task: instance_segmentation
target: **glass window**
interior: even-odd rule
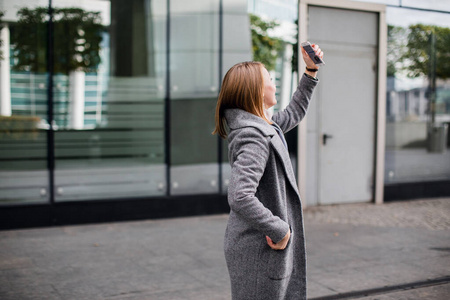
[[[356,0],[354,1],[364,2],[375,3],[389,5],[397,6],[401,4],[399,3],[406,0]]]
[[[385,180],[387,184],[410,182],[418,182],[450,179],[450,158],[448,128],[450,121],[450,67],[448,59],[450,52],[450,14],[429,12],[399,8],[388,7],[387,11],[388,31],[388,55],[387,59],[388,67],[386,145]]]
[[[446,12],[450,12],[450,6],[448,1],[446,0],[423,1],[421,1],[423,0],[399,0],[400,4],[400,5],[419,8],[426,9],[438,10]]]
[[[277,89],[276,93],[277,103],[272,110],[275,112],[282,110],[289,104],[291,98],[297,87],[299,79],[298,72],[297,48],[298,26],[298,1],[294,0],[276,2],[265,0],[255,0],[249,2],[250,26],[251,32],[253,60],[259,61],[263,63],[274,81]],[[289,131],[285,136],[287,141],[292,164],[295,172],[297,168],[297,129]]]
[[[55,149],[55,201],[94,199],[131,198],[166,194],[166,174],[164,140],[165,120],[164,116],[166,43],[166,7],[158,1],[140,0],[129,2],[117,0],[94,0],[82,2],[75,7],[63,1],[54,1],[54,40],[55,46],[54,89]]]
[[[48,127],[47,116],[47,90],[48,80],[46,64],[47,40],[47,8],[40,8],[30,5],[17,6],[13,2],[3,1],[0,5],[0,22],[1,26],[0,45],[0,170],[0,204],[31,202],[49,202],[49,178],[47,168],[47,131]],[[33,18],[35,13],[39,15],[40,19]]]
[[[219,0],[197,1],[195,5],[185,1],[171,1],[170,26],[170,79],[170,99],[171,165],[171,187],[170,191],[172,195],[191,194],[217,193],[219,189],[218,174],[218,146],[217,137],[211,134],[214,129],[214,114],[219,87]]]
[[[264,63],[275,83],[277,88],[276,96],[278,103],[272,110],[276,111],[283,109],[288,105],[298,81],[297,66],[297,36],[298,2],[294,0],[274,2],[265,0],[253,0],[246,3],[242,1],[228,0],[224,2],[223,15],[223,63],[222,78],[230,67],[239,62],[254,60]],[[222,191],[226,192],[231,171],[228,160],[227,142],[223,140],[222,149]],[[291,130],[286,135],[292,163],[295,171],[297,165],[296,161],[297,155],[297,130]]]
[[[222,31],[222,69],[221,80],[222,80],[227,71],[235,64],[240,62],[252,60],[253,56],[252,51],[252,45],[250,25],[250,20],[246,1],[232,0],[223,0],[223,13],[222,18],[223,22]],[[222,183],[222,193],[226,193],[227,191],[231,169],[228,159],[228,144],[226,140],[222,140],[222,155],[221,159]]]

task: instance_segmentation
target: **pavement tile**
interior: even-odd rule
[[[224,268],[206,268],[198,269],[190,268],[185,272],[189,275],[201,282],[204,286],[211,287],[215,287],[219,288],[222,292],[227,293],[230,289],[230,281],[228,276],[228,272],[225,277],[223,273]]]
[[[1,282],[0,295],[5,294],[5,296],[0,297],[0,299],[61,299],[60,295],[54,287],[53,283],[45,280],[44,278],[36,276],[34,269],[22,268],[20,269],[10,269],[5,272],[7,279],[7,283],[3,284],[3,279]]]
[[[73,277],[72,280],[67,280],[55,283],[54,287],[62,299],[66,300],[89,299],[95,300],[97,299],[101,299],[102,291],[100,287],[96,286],[96,283],[90,278],[86,279]]]
[[[222,293],[218,293],[216,289],[205,288],[201,290],[197,289],[189,289],[177,291],[173,293],[167,293],[155,294],[151,295],[152,297],[147,299],[164,300],[189,300],[193,299],[198,300],[212,300],[210,299],[219,300],[227,300],[231,299],[231,292]]]
[[[199,261],[187,254],[181,253],[169,255],[163,255],[147,256],[134,260],[136,264],[144,268],[149,269],[158,269],[162,271],[166,269],[174,270],[178,270],[182,271],[182,270],[186,269],[186,266],[191,266],[195,268],[202,267],[206,265],[200,261]]]
[[[10,255],[12,256],[6,256],[0,257],[0,270],[4,270],[18,268],[27,268],[33,266],[33,262],[31,258],[27,257],[20,257],[14,256]]]
[[[345,292],[369,289],[389,285],[389,281],[381,274],[373,273],[371,269],[363,268],[354,268],[348,267],[346,268],[342,268],[339,271],[323,273],[318,275],[310,275],[309,278],[314,281],[318,282],[325,287],[337,293],[341,293]]]
[[[132,282],[137,275],[131,274],[132,275],[127,274],[119,275],[113,274],[115,275],[109,276],[97,277],[93,283],[97,288],[101,290],[101,298],[106,298],[119,295],[128,294],[135,294],[140,292]]]
[[[353,299],[366,300],[411,300],[415,299],[444,300],[448,300],[450,293],[450,284],[441,284],[443,285],[438,285],[407,290],[398,291],[392,292],[385,294],[374,295],[365,297],[355,298]]]
[[[406,262],[400,262],[396,263],[392,263],[380,265],[372,266],[368,271],[371,277],[376,276],[383,279],[388,283],[387,285],[391,286],[413,282],[437,278],[442,276],[432,271],[425,270],[420,266],[415,266],[410,263]]]
[[[133,290],[148,293],[159,293],[175,291],[194,288],[201,289],[204,287],[204,283],[185,272],[181,271],[167,269],[162,271],[160,270],[151,270],[144,276],[131,276],[129,279],[130,283],[133,287]]]
[[[176,291],[143,292],[125,293],[121,295],[117,295],[110,297],[103,298],[110,300],[150,300],[193,300],[191,299],[200,300],[227,300],[231,299],[231,293],[219,293],[214,289],[204,288],[202,289],[194,288],[192,289],[188,289]]]
[[[429,274],[433,274],[433,276],[438,277],[442,276],[442,277],[450,275],[450,254],[445,256],[435,257],[430,257],[423,259],[417,260],[419,259],[414,259],[409,262],[410,265],[417,267]]]
[[[54,289],[52,285],[45,284],[47,285],[33,286],[27,286],[15,287],[8,290],[4,292],[0,289],[0,299],[17,300],[66,300],[60,296]]]
[[[320,283],[320,277],[309,276],[307,280],[307,297],[310,298],[321,297],[330,295],[335,294],[338,292],[334,290],[328,287],[327,287]]]

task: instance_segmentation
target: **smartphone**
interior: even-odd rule
[[[324,65],[325,63],[321,58],[316,55],[314,50],[311,45],[310,42],[303,42],[305,43],[301,43],[301,45],[305,50],[308,54],[312,61],[317,65]]]

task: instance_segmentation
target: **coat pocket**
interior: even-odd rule
[[[267,265],[267,274],[270,279],[279,280],[289,277],[292,273],[293,269],[293,265],[294,249],[292,242],[293,236],[293,232],[291,232],[290,240],[289,240],[287,245],[284,250],[276,250],[270,249],[268,262]]]

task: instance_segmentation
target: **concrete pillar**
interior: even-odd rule
[[[84,129],[84,120],[85,98],[85,73],[82,71],[72,71],[69,75],[69,115],[69,127],[72,129]]]
[[[11,99],[10,76],[10,33],[8,25],[4,23],[4,27],[1,29],[0,34],[2,42],[1,48],[3,55],[3,60],[0,60],[0,116],[11,116],[12,112],[11,107]]]

